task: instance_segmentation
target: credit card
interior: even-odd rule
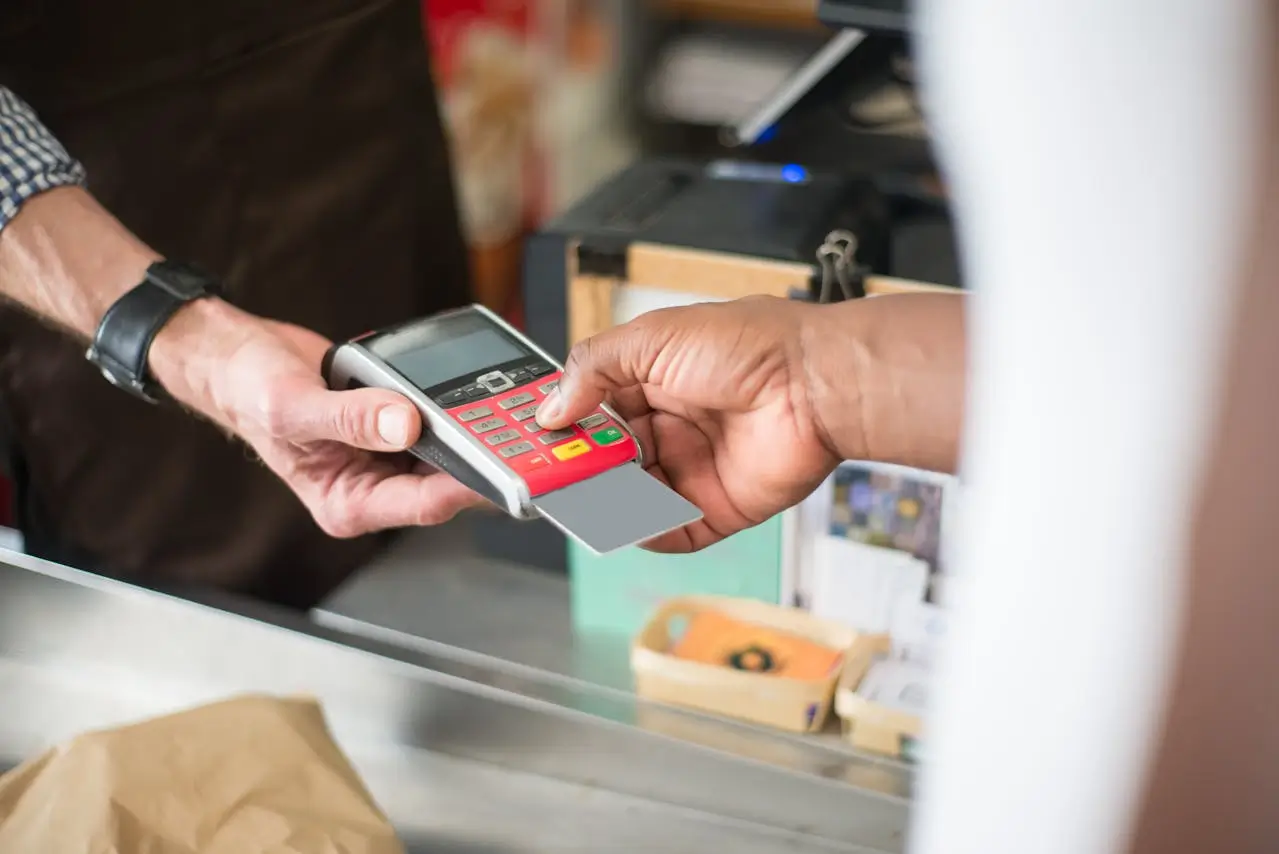
[[[643,542],[701,519],[701,510],[633,462],[606,471],[598,475],[536,498],[532,502],[535,508],[555,526],[598,555]]]

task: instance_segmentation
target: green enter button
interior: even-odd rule
[[[611,426],[591,434],[591,437],[595,443],[602,446],[611,444],[620,440],[625,436],[619,428]]]

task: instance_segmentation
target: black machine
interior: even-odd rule
[[[846,152],[866,146],[863,135],[867,130],[850,118],[850,105],[869,90],[900,73],[894,67],[907,55],[908,9],[905,0],[820,0],[817,17],[836,34],[765,103],[750,116],[723,131],[723,139],[731,146],[781,149],[798,147],[795,142],[805,139],[821,139],[821,147],[802,146],[815,152],[814,157],[831,157],[842,166]]]
[[[921,177],[933,175],[936,166],[928,139],[901,137],[857,118],[855,106],[890,83],[914,93],[909,41],[910,5],[906,0],[819,0],[816,16],[834,32],[830,40],[758,109],[721,132],[721,139],[747,159],[798,159],[815,173],[861,175],[866,183],[856,191],[857,224],[845,226],[858,234],[858,262],[877,273],[953,286],[963,286],[947,201]]]
[[[909,6],[904,0],[820,0],[817,12],[819,20],[831,27],[862,29],[873,33],[901,35],[908,31]]]
[[[816,265],[817,251],[831,231],[842,228],[857,233],[862,245],[861,257],[886,264],[888,211],[871,181],[837,174],[815,173],[795,164],[705,163],[681,160],[642,160],[600,185],[586,198],[542,228],[526,245],[523,276],[525,329],[561,360],[568,350],[568,310],[566,284],[572,263],[590,265],[594,271],[625,279],[626,247],[641,243]],[[570,247],[577,246],[577,258],[569,258]]]

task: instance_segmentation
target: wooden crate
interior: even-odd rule
[[[609,329],[617,322],[616,303],[623,288],[655,288],[669,293],[686,295],[690,301],[726,301],[760,294],[788,298],[808,291],[817,265],[637,242],[626,249],[626,279],[583,272],[579,268],[579,244],[571,243],[568,248],[568,335],[570,345]],[[863,281],[867,297],[906,293],[934,292],[957,293],[957,288],[873,274]]]
[[[844,660],[831,669],[828,679],[805,680],[748,672],[676,658],[669,651],[673,642],[670,625],[677,619],[688,619],[702,611],[713,610],[733,618],[793,634],[837,650],[847,650],[857,638],[857,632],[842,625],[816,618],[807,612],[748,599],[692,596],[672,599],[662,605],[633,641],[631,655],[636,691],[640,698],[703,711],[799,733],[818,732],[826,723]]]
[[[919,738],[922,723],[919,717],[869,701],[857,695],[856,690],[878,656],[887,654],[891,648],[891,638],[885,634],[862,634],[854,641],[846,654],[845,665],[835,691],[835,712],[840,719],[843,737],[856,748],[900,759],[911,758]]]

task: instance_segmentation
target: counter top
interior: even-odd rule
[[[313,615],[325,625],[403,645],[445,645],[483,657],[577,682],[634,699],[629,638],[597,633],[581,637],[574,631],[568,577],[478,554],[464,518],[454,524],[408,532],[400,541],[329,597]],[[823,748],[891,765],[905,776],[912,772],[904,763],[860,753],[839,736],[834,716],[826,733],[796,737],[820,744]]]
[[[690,811],[673,810],[651,801],[421,749],[347,736],[342,745],[374,797],[389,816],[411,854],[515,854],[521,852],[669,851],[696,854],[724,845],[726,850],[751,854],[779,851],[817,852],[855,850]],[[140,718],[184,705],[182,697],[135,682],[136,693],[105,694],[74,675],[0,662],[0,689],[6,721],[0,729],[0,771],[43,749],[55,730],[59,739],[88,728]]]
[[[603,636],[580,637],[574,632],[567,576],[478,554],[464,519],[449,525],[406,532],[390,549],[331,595],[314,614],[318,621],[355,631],[378,631],[384,638],[436,642],[516,665],[629,693],[632,687],[626,639]]]
[[[310,694],[321,702],[333,733],[413,851],[503,852],[628,851],[700,852],[717,845],[736,852],[900,851],[908,808],[907,781],[887,766],[848,759],[821,749],[678,711],[642,709],[618,692],[599,691],[575,680],[546,678],[537,669],[425,643],[416,649],[387,643],[239,601],[195,604],[11,554],[0,556],[0,766],[12,765],[85,729],[111,726],[242,693]]]

